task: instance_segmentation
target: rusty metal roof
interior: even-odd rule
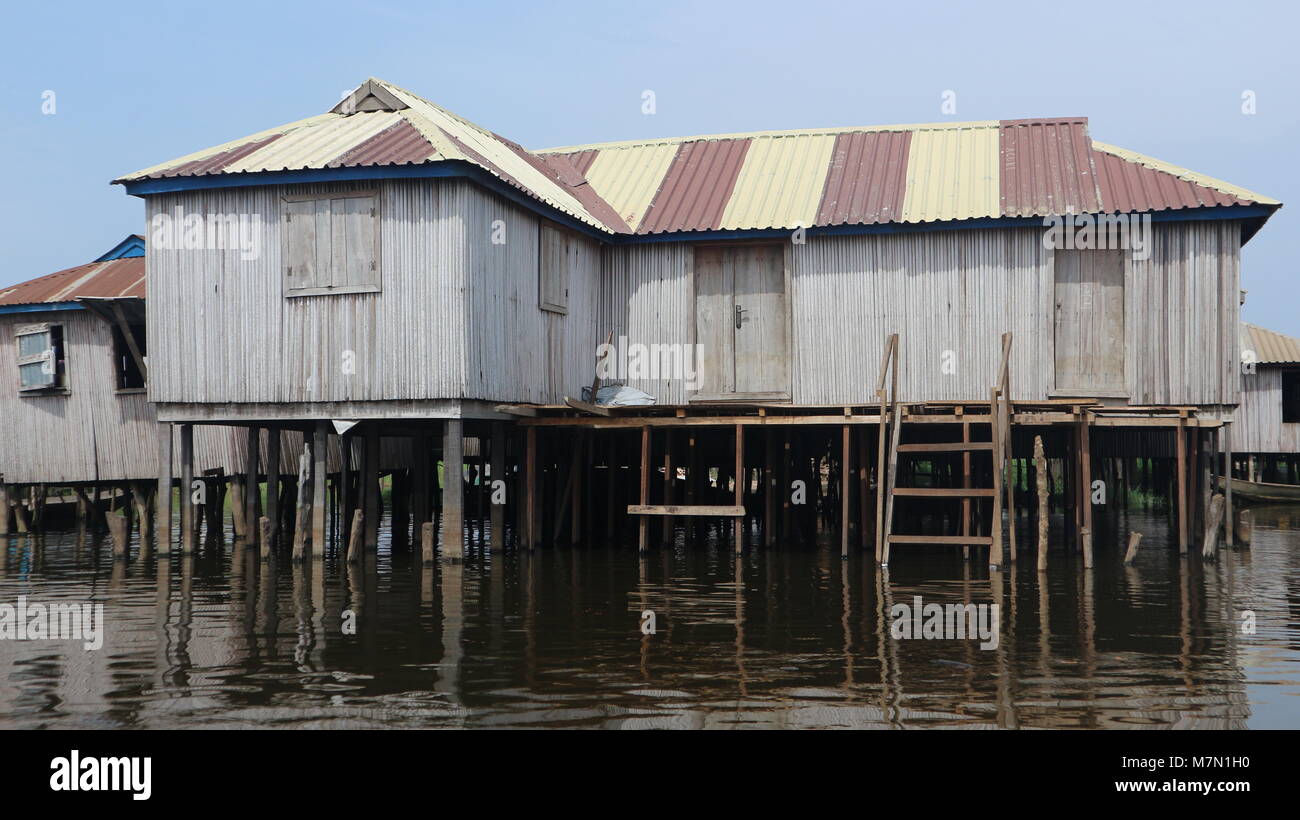
[[[122,177],[116,182],[240,173],[433,163],[452,160],[469,163],[557,210],[608,234],[780,229],[882,223],[916,223],[1080,213],[1149,211],[1256,204],[1276,206],[1278,201],[1189,170],[1090,139],[1088,119],[1076,117],[755,132],[580,145],[532,152],[396,86],[371,78],[332,111],[214,147]]]
[[[88,263],[50,274],[19,284],[0,289],[0,307],[18,305],[71,302],[83,297],[116,298],[145,298],[145,257],[127,257],[108,261]]]
[[[1300,364],[1300,339],[1262,328],[1244,321],[1241,325],[1241,343],[1243,351],[1253,351],[1254,361],[1259,364]]]

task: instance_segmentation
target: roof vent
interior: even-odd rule
[[[366,81],[331,109],[331,113],[346,115],[362,112],[385,111],[397,111],[410,107],[380,83],[372,78]]]

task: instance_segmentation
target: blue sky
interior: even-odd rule
[[[1093,137],[1188,167],[1289,202],[1244,249],[1245,319],[1300,337],[1294,236],[1300,215],[1300,50],[1293,41],[1300,15],[1293,4],[1217,3],[1117,4],[1100,11],[1094,6],[954,3],[676,3],[377,3],[23,4],[7,7],[0,77],[0,135],[5,183],[0,209],[7,240],[0,287],[87,261],[143,227],[143,203],[107,183],[115,176],[203,147],[326,110],[370,74],[400,84],[528,147],[683,134],[907,122],[1088,115]],[[641,94],[655,91],[657,113],[641,114]],[[941,113],[941,95],[956,91],[956,115]],[[42,93],[55,91],[56,114],[42,114]],[[1242,92],[1255,94],[1256,114],[1242,114]]]

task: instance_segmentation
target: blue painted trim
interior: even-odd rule
[[[85,310],[85,306],[76,302],[57,302],[55,303],[41,303],[0,306],[0,314],[30,313],[65,310]]]
[[[505,197],[524,208],[599,240],[613,244],[631,244],[789,237],[793,230],[782,229],[681,232],[646,235],[611,234],[574,219],[535,199],[473,164],[458,159],[418,165],[354,167],[148,179],[123,183],[128,194],[138,196],[172,192],[252,186],[285,185],[357,180],[466,178]],[[806,229],[806,236],[830,236],[1043,226],[1043,217],[1000,217],[921,223],[891,223],[815,227]],[[1280,206],[1251,205],[1247,206],[1218,206],[1149,212],[1153,222],[1166,222],[1265,219]],[[1249,230],[1246,240],[1255,232]]]
[[[138,196],[173,192],[255,186],[271,186],[346,181],[396,179],[465,178],[493,191],[522,207],[550,220],[597,239],[609,239],[609,234],[571,217],[528,195],[475,165],[459,160],[448,160],[429,164],[393,166],[373,166],[230,174],[208,176],[149,179],[123,183],[128,194]]]
[[[145,240],[137,235],[129,235],[110,250],[93,261],[102,262],[125,258],[135,258],[145,256]]]

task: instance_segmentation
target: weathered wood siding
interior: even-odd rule
[[[1241,400],[1233,415],[1231,430],[1231,446],[1235,453],[1300,453],[1300,423],[1282,423],[1282,398],[1281,385],[1283,368],[1258,366],[1255,373],[1241,375]]]
[[[872,401],[884,341],[890,332],[901,334],[900,389],[903,400],[986,400],[996,375],[1002,331],[1014,333],[1011,367],[1013,398],[1040,401],[1054,395],[1054,253],[1043,247],[1041,228],[963,230],[812,238],[791,248],[792,402],[811,405],[863,404]],[[1126,389],[1132,404],[1235,404],[1235,358],[1240,226],[1237,222],[1155,223],[1150,259],[1125,261]],[[686,244],[607,247],[596,335],[627,335],[629,343],[688,343],[694,341],[692,248]],[[688,394],[680,383],[630,379],[629,384],[656,396],[661,404],[684,403]]]
[[[462,180],[415,180],[240,188],[149,196],[147,214],[243,215],[247,218],[237,244],[258,248],[254,258],[246,259],[238,248],[199,250],[163,248],[151,241],[147,250],[151,401],[227,405],[216,418],[239,418],[228,406],[257,403],[242,418],[265,418],[268,404],[345,402],[356,418],[407,415],[412,402],[427,400],[557,401],[590,380],[594,358],[594,298],[599,259],[598,244],[584,241],[571,277],[568,315],[543,312],[538,305],[538,216]],[[285,297],[281,264],[281,196],[376,190],[380,222],[380,292]],[[504,242],[493,243],[493,233],[499,226]]]
[[[106,322],[85,309],[0,316],[0,474],[7,483],[65,483],[157,479],[159,430],[154,409],[142,392],[116,392],[111,328]],[[20,395],[14,326],[40,321],[61,324],[64,329],[67,394]],[[225,427],[196,428],[195,445],[196,472],[227,465],[232,448],[244,446],[233,441],[239,432]]]

